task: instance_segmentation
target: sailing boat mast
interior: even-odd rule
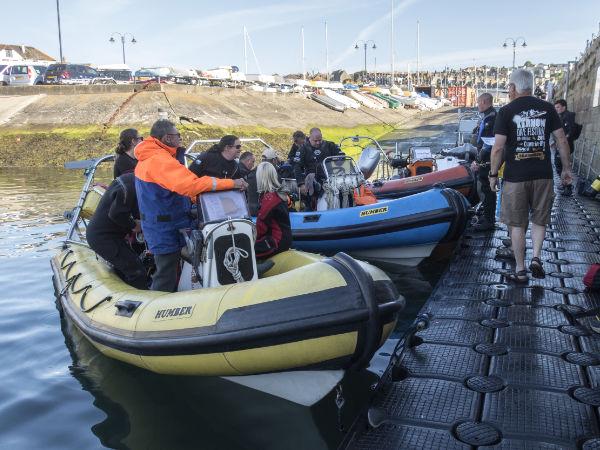
[[[394,0],[392,0],[391,5],[392,6],[391,11],[391,75],[390,86],[393,87],[394,85],[394,77],[395,79],[394,66]]]
[[[328,83],[330,79],[329,70],[328,50],[328,34],[327,21],[325,21],[325,46],[326,66],[326,72],[327,77],[326,79]]]
[[[247,33],[246,26],[243,27],[244,41],[244,54],[245,70],[245,74],[248,74],[248,70],[247,51]]]
[[[417,21],[417,60],[416,64],[417,78],[417,85],[419,86],[421,85],[420,78],[420,23],[421,22]]]
[[[302,61],[302,74],[303,80],[306,80],[305,58],[305,50],[304,31],[304,27],[301,27],[301,43],[302,55],[301,53]]]

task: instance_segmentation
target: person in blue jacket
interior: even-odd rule
[[[177,160],[178,149],[181,145],[181,137],[173,123],[167,120],[159,120],[151,127],[151,137],[146,139],[135,148],[135,155],[139,162],[135,169],[135,182],[143,233],[156,264],[156,271],[153,276],[151,290],[174,292],[177,288],[177,275],[181,251],[185,243],[179,230],[191,227],[192,222],[190,214],[191,202],[200,193],[238,188],[244,190],[248,184],[242,179],[221,179],[211,176],[198,177]]]

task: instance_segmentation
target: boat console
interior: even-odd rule
[[[178,289],[180,291],[210,287],[214,287],[255,280],[258,278],[254,248],[256,237],[256,229],[250,218],[245,196],[242,192],[236,190],[207,193],[198,197],[198,226],[190,230],[182,230],[186,243],[183,267]]]
[[[363,174],[357,166],[351,157],[343,155],[326,157],[322,163],[326,179],[323,185],[323,194],[319,200],[317,207],[318,211],[342,208],[353,206],[353,201],[354,189],[358,188],[366,182]]]

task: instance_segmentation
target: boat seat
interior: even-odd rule
[[[258,262],[257,263],[257,268],[258,278],[262,278],[264,274],[270,270],[275,266],[275,262],[271,260],[266,260]]]

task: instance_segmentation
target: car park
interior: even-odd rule
[[[44,84],[92,84],[94,79],[99,78],[98,72],[94,69],[86,65],[78,64],[52,64],[47,68],[44,78]]]

